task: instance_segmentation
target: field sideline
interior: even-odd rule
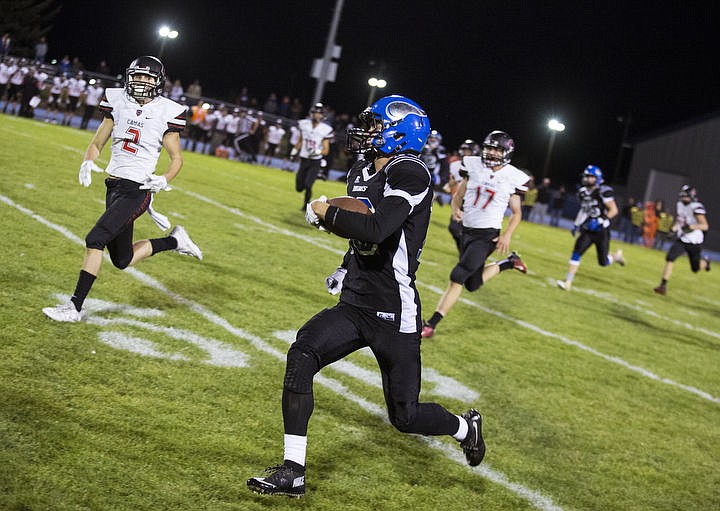
[[[337,301],[324,290],[323,280],[339,263],[347,242],[305,225],[292,173],[185,153],[185,167],[169,192],[159,194],[154,205],[189,232],[205,253],[204,261],[164,253],[122,273],[106,263],[90,296],[88,320],[80,324],[55,324],[43,316],[39,309],[65,299],[75,284],[85,234],[103,208],[104,187],[97,173],[89,190],[77,184],[77,169],[91,133],[2,115],[0,119],[1,217],[6,244],[2,254],[0,398],[0,509],[431,509],[466,506],[495,510],[654,509],[720,509],[720,354],[720,284],[716,272],[692,274],[685,258],[679,260],[665,298],[654,295],[665,255],[661,252],[615,243],[624,250],[628,265],[599,268],[592,253],[584,258],[572,293],[555,289],[554,280],[564,275],[573,240],[568,231],[523,222],[512,242],[531,272],[506,272],[476,293],[466,293],[432,339],[423,343],[423,399],[437,401],[458,413],[474,405],[484,414],[488,454],[481,467],[469,468],[454,440],[401,435],[387,423],[375,361],[361,351],[316,376],[316,409],[309,428],[308,495],[301,501],[256,496],[245,489],[245,479],[282,458],[280,400],[285,351],[295,332],[313,314]],[[446,228],[450,212],[448,206],[436,208],[417,280],[426,316],[433,310],[458,254]],[[137,221],[136,237],[160,237],[160,232],[146,216]],[[344,195],[342,183],[318,182],[315,195]]]

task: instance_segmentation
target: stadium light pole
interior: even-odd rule
[[[557,133],[565,130],[565,125],[561,122],[553,118],[548,121],[547,126],[550,131],[550,136],[545,160],[540,177],[539,181],[546,177],[549,168],[552,151]]]
[[[161,43],[159,51],[158,58],[162,58],[166,42],[169,39],[173,39],[177,38],[179,34],[177,30],[172,29],[167,26],[163,26],[157,31],[161,39]]]
[[[370,87],[370,91],[367,102],[367,106],[372,105],[376,92],[377,88],[383,88],[387,86],[387,81],[381,78],[371,77],[367,82]]]

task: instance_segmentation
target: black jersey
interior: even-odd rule
[[[614,201],[614,190],[610,187],[605,185],[601,185],[589,189],[584,186],[578,190],[577,195],[580,202],[580,207],[574,225],[581,226],[586,223],[589,219],[596,218],[600,220],[601,225],[605,228],[609,227],[610,222],[607,216],[607,202]]]
[[[381,170],[376,172],[373,163],[360,160],[349,169],[347,180],[347,194],[367,202],[374,211],[374,215],[365,215],[346,211],[330,206],[325,216],[326,222],[352,235],[350,249],[345,257],[344,265],[348,270],[344,280],[340,300],[355,306],[372,310],[380,318],[394,324],[402,334],[418,332],[421,327],[420,301],[415,284],[415,277],[429,224],[432,199],[431,175],[426,165],[415,155],[400,155],[390,160]]]

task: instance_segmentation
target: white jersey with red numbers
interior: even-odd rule
[[[329,125],[321,122],[314,126],[311,119],[304,119],[297,122],[302,138],[302,143],[300,151],[300,157],[311,159],[322,159],[323,140],[332,138],[333,134],[333,128]]]
[[[499,171],[494,171],[484,165],[480,156],[465,156],[463,160],[463,169],[468,172],[468,178],[467,187],[464,198],[462,223],[464,227],[473,228],[492,228],[501,229],[503,218],[508,206],[511,195],[523,193],[527,190],[526,184],[529,180],[529,175],[509,164],[504,166]]]
[[[104,116],[112,119],[114,124],[111,136],[111,159],[105,171],[110,175],[142,183],[153,174],[162,148],[163,136],[168,132],[181,132],[186,124],[186,109],[181,105],[160,95],[148,103],[141,105],[127,95],[123,88],[107,88],[98,108]]]
[[[706,215],[706,210],[703,204],[697,201],[693,201],[686,205],[682,201],[678,201],[676,206],[677,216],[677,223],[681,230],[680,240],[685,243],[692,244],[702,244],[704,240],[704,231],[697,229],[686,232],[687,226],[697,223],[696,215]]]

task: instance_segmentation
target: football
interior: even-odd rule
[[[359,199],[348,196],[339,197],[328,199],[328,204],[344,210],[366,214],[371,214],[370,209],[366,203]]]
[[[344,210],[368,215],[372,214],[372,212],[366,203],[359,199],[348,196],[339,197],[328,199],[328,204]],[[327,227],[329,231],[343,238],[350,238],[350,235],[333,226],[334,227]]]

